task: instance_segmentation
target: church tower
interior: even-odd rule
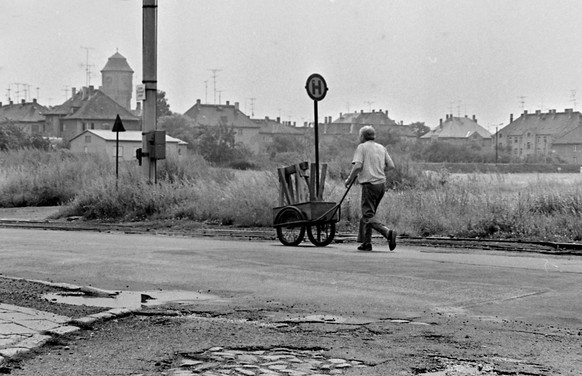
[[[107,63],[101,71],[102,75],[102,85],[101,90],[108,96],[127,109],[131,111],[131,103],[133,87],[133,71],[127,62],[126,58],[117,52],[109,58]]]

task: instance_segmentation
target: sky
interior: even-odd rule
[[[323,75],[329,89],[325,98],[317,103],[320,123],[327,116],[337,119],[341,113],[368,111],[388,111],[389,118],[405,124],[421,121],[433,129],[447,115],[476,117],[479,124],[491,131],[508,124],[511,113],[517,118],[523,111],[578,109],[582,104],[582,21],[582,1],[576,0],[158,0],[157,88],[165,92],[171,111],[184,113],[200,99],[203,104],[238,103],[241,111],[255,118],[280,118],[300,125],[314,120],[314,103],[305,90],[306,79],[313,73]],[[142,0],[0,0],[0,102],[38,99],[45,106],[59,105],[70,97],[71,87],[101,86],[101,70],[112,55],[118,52],[125,57],[134,71],[133,85],[142,82]]]

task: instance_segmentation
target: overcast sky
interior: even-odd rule
[[[476,116],[478,123],[491,130],[508,123],[510,112],[517,117],[523,111],[576,108],[582,105],[582,1],[576,0],[203,0],[158,0],[158,89],[165,91],[172,111],[184,113],[199,99],[204,103],[239,102],[242,111],[257,118],[268,117],[298,122],[313,121],[313,103],[304,89],[309,74],[321,73],[330,88],[326,98],[319,103],[319,117],[332,116],[334,120],[342,113],[366,110],[388,110],[390,118],[407,123],[420,121],[433,128],[447,114]],[[142,0],[0,0],[0,100],[6,104],[9,87],[12,101],[36,98],[44,105],[60,105],[70,94],[71,87],[79,88],[87,84],[87,62],[91,73],[90,85],[101,86],[101,70],[116,51],[125,56],[134,71],[134,86],[142,82]],[[215,93],[212,69],[217,69]]]

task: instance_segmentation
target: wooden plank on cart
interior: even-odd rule
[[[321,172],[320,177],[319,191],[317,197],[318,197],[318,201],[323,201],[323,194],[325,185],[327,168],[327,164],[322,164],[322,168]]]
[[[278,171],[279,178],[280,184],[280,206],[284,206],[285,204],[285,199],[289,205],[290,203],[291,205],[291,198],[287,185],[287,183],[285,175],[285,169],[283,168],[279,168]]]

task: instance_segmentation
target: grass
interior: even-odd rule
[[[153,220],[158,221],[190,221],[244,227],[272,227],[272,209],[278,205],[278,181],[275,169],[264,171],[239,171],[213,168],[198,156],[164,160],[159,163],[158,183],[152,185],[144,178],[140,167],[133,163],[120,166],[120,180],[115,179],[115,167],[108,159],[93,155],[27,150],[0,153],[0,207],[62,205],[61,216],[81,216],[88,220],[117,222]],[[397,172],[398,184],[390,184],[378,213],[380,219],[403,235],[499,238],[521,240],[582,241],[582,174],[452,174],[445,170],[434,172],[415,171],[414,166],[404,165]],[[354,186],[342,204],[339,230],[355,230],[359,219],[359,187]],[[337,178],[328,177],[324,196],[326,201],[339,202],[346,189],[337,172]]]

